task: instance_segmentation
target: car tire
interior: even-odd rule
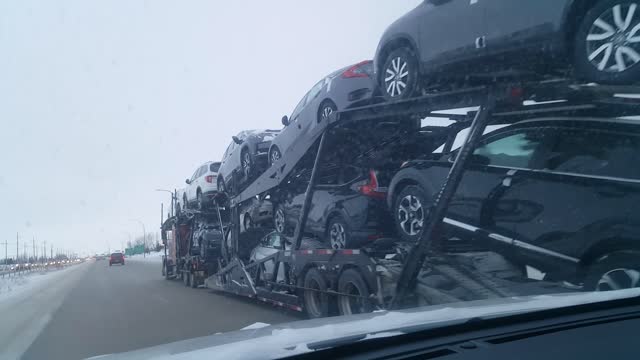
[[[334,113],[338,111],[337,105],[332,101],[332,100],[328,99],[324,101],[323,101],[318,110],[317,119],[317,123],[320,124],[320,123],[328,121],[329,116]]]
[[[249,214],[248,213],[244,215],[243,224],[245,231],[246,231],[252,228],[252,220]]]
[[[286,214],[282,205],[277,205],[275,210],[274,213],[274,229],[278,232],[286,235],[288,230],[286,218]]]
[[[414,96],[418,91],[420,79],[419,64],[415,54],[410,48],[402,47],[391,52],[387,57],[381,69],[379,77],[379,84],[381,92],[387,101],[408,99]]]
[[[350,229],[349,225],[342,215],[336,215],[331,218],[328,224],[327,228],[326,241],[330,248],[334,250],[338,250],[347,249],[352,246]]]
[[[275,145],[271,147],[269,151],[268,162],[269,160],[269,166],[271,166],[279,160],[282,156],[282,155],[279,148]]]
[[[197,194],[196,198],[198,210],[203,211],[201,210],[205,210],[206,207],[204,201],[201,191],[198,191]]]
[[[226,186],[224,179],[224,177],[220,174],[218,174],[217,187],[218,192],[220,192],[224,193],[227,191]]]
[[[241,152],[241,166],[244,176],[247,181],[250,181],[253,175],[253,159],[250,153],[248,148],[244,148]]]
[[[338,308],[340,315],[349,315],[373,312],[373,305],[369,299],[370,291],[360,272],[354,269],[346,269],[340,276],[338,283],[338,292],[346,295],[338,295]]]
[[[413,243],[417,243],[423,235],[424,231],[424,226],[427,220],[429,210],[428,203],[428,197],[422,187],[416,185],[412,185],[404,188],[395,198],[393,211],[394,215],[394,221],[398,233],[402,240]]]
[[[573,61],[577,77],[582,80],[604,84],[620,85],[638,82],[640,78],[640,43],[630,43],[626,40],[631,37],[631,31],[639,19],[640,11],[636,11],[626,30],[621,29],[611,18],[615,7],[620,6],[623,20],[627,17],[629,6],[637,2],[631,0],[605,0],[596,2],[595,6],[586,13],[577,29],[573,44]],[[591,36],[604,35],[611,33],[595,23],[598,21],[604,21],[612,27],[611,36],[596,40],[587,40]],[[625,65],[625,70],[620,71],[618,65],[618,55]],[[637,59],[631,59],[628,51],[633,51]],[[632,38],[640,38],[640,30]]]
[[[307,272],[304,278],[304,289],[305,287],[303,298],[306,312],[309,318],[313,319],[316,318],[323,318],[329,316],[329,297],[326,291],[328,291],[328,283],[322,274],[315,268],[310,268]]]
[[[591,265],[585,278],[584,287],[585,291],[606,291],[622,289],[636,288],[640,287],[640,252],[615,252],[602,257]]]

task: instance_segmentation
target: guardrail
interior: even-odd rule
[[[45,271],[57,269],[61,269],[67,266],[79,264],[81,262],[70,262],[72,263],[46,264],[36,264],[28,266],[24,265],[13,265],[11,269],[0,269],[0,278],[10,278],[13,276],[18,276],[37,271]]]

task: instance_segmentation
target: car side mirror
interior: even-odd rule
[[[233,141],[237,144],[240,145],[244,142],[236,136],[232,136]]]
[[[282,117],[282,123],[285,127],[289,126],[290,122],[289,118],[286,115]]]
[[[487,166],[491,164],[491,162],[489,158],[485,156],[474,154],[472,154],[469,160],[472,164],[484,166]]]
[[[430,3],[437,6],[437,5],[441,5],[450,1],[452,0],[425,0],[426,3]]]
[[[185,182],[186,184],[190,185],[191,183],[190,179],[186,179]]]

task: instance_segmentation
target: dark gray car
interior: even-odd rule
[[[302,99],[295,108],[290,117],[283,117],[284,128],[281,133],[273,142],[269,154],[269,163],[273,164],[288,150],[295,141],[306,141],[306,137],[316,126],[324,124],[323,121],[334,112],[350,108],[369,104],[372,100],[375,84],[373,80],[373,66],[372,61],[363,61],[363,62],[338,70],[319,81]]]
[[[507,0],[427,0],[390,26],[382,37],[374,61],[377,82],[383,95],[388,99],[399,99],[411,97],[425,87],[441,88],[453,78],[465,80],[487,77],[492,78],[512,75],[537,77],[546,76],[566,76],[572,68],[579,79],[597,83],[625,84],[637,81],[640,76],[640,10],[634,0],[541,0],[529,1]]]
[[[224,192],[238,189],[231,189],[232,183],[232,176],[234,172],[238,172],[241,183],[237,185],[246,184],[254,178],[262,173],[267,167],[267,155],[272,141],[277,137],[280,132],[279,130],[246,130],[233,137],[231,143],[224,153],[221,165],[218,171],[217,185],[219,191]]]

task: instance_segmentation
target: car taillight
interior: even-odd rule
[[[215,175],[209,175],[205,177],[205,181],[209,183],[213,183],[217,178],[217,176]]]
[[[342,75],[343,78],[364,78],[369,77],[369,74],[366,69],[367,66],[371,66],[372,62],[373,61],[367,60],[369,61],[364,61],[357,64],[351,67],[345,71]]]
[[[369,179],[367,184],[359,186],[359,191],[365,196],[373,198],[382,200],[386,199],[387,191],[383,190],[378,187],[378,183],[377,176],[375,170],[369,170]]]

